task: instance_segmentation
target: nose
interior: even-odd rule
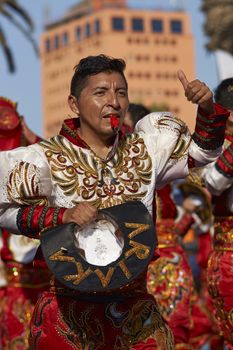
[[[111,106],[115,109],[119,109],[120,108],[120,104],[118,96],[116,92],[113,92],[109,94],[108,103]]]

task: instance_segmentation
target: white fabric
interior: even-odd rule
[[[232,78],[233,74],[233,55],[225,51],[221,50],[217,50],[215,54],[216,56],[216,57],[219,79],[220,82],[225,79],[230,78]]]
[[[37,249],[39,246],[40,242],[39,240],[31,239],[27,237],[21,235],[17,235],[11,234],[9,238],[9,248],[12,253],[12,254],[14,261],[25,264],[32,262],[35,256]]]
[[[215,166],[215,163],[212,163],[203,170],[203,175],[206,187],[213,195],[219,195],[223,192],[233,184],[233,178],[226,177],[217,170]]]
[[[100,220],[89,224],[89,225],[82,229],[83,230],[79,229],[75,234],[76,240],[76,246],[84,250],[85,254],[85,260],[91,264],[101,266],[105,266],[118,259],[121,254],[122,250],[122,245],[119,240],[115,234],[115,229],[114,225],[110,222],[105,220]]]
[[[57,136],[47,141],[30,146],[0,153],[0,226],[16,233],[19,232],[16,222],[17,212],[17,206],[34,204],[40,204],[42,199],[47,199],[47,205],[60,207],[71,208],[77,203],[83,202],[86,198],[81,194],[87,180],[87,168],[90,174],[95,173],[94,177],[88,179],[93,185],[90,190],[99,186],[99,190],[104,194],[103,186],[99,185],[101,179],[105,187],[111,190],[107,181],[107,175],[103,175],[103,168],[100,162],[96,161],[92,151],[88,149],[82,149],[72,143],[62,136]],[[175,179],[187,176],[188,172],[188,152],[202,165],[206,164],[211,159],[218,156],[219,150],[209,152],[204,151],[191,141],[190,132],[182,121],[178,120],[169,112],[159,112],[149,114],[137,123],[135,130],[136,134],[143,140],[144,144],[138,143],[137,148],[146,146],[145,157],[140,157],[140,167],[136,168],[133,160],[136,152],[131,144],[129,156],[130,160],[129,174],[123,172],[119,175],[120,170],[115,168],[116,156],[107,164],[114,178],[118,180],[121,175],[121,184],[113,183],[119,189],[112,197],[108,196],[104,199],[98,195],[97,191],[90,197],[90,201],[99,201],[100,208],[118,204],[137,195],[141,201],[151,213],[155,187],[158,188]],[[133,183],[128,176],[134,176],[136,185],[140,189],[134,192],[134,188],[129,188]],[[146,171],[147,167],[151,169],[151,176],[149,180],[145,179],[147,175]],[[69,193],[64,186],[72,184],[73,188]],[[71,176],[68,169],[79,169]],[[59,161],[66,153],[65,162]],[[51,166],[56,173],[52,177]],[[117,193],[122,193],[122,186],[124,190],[120,197]],[[40,202],[34,202],[35,196]],[[122,151],[127,155],[127,149]]]

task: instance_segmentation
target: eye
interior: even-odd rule
[[[97,90],[95,93],[96,96],[103,96],[105,94],[105,90]]]
[[[127,94],[125,90],[119,90],[118,92],[118,96],[119,95],[123,97],[125,97]]]

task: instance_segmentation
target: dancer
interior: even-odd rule
[[[5,274],[5,284],[1,289],[1,300],[0,304],[1,312],[1,337],[2,349],[20,349],[25,350],[29,348],[28,341],[29,329],[29,325],[36,301],[41,293],[49,286],[50,272],[33,266],[32,262],[39,244],[39,240],[33,240],[21,235],[12,235],[10,230],[6,230],[3,226],[1,230],[2,247],[1,245],[1,257],[3,264],[3,270]],[[2,151],[14,149],[21,146],[26,146],[41,141],[39,137],[29,129],[23,117],[19,114],[16,103],[4,97],[0,97],[0,150]],[[7,166],[7,164],[1,164],[1,166]]]
[[[168,112],[149,114],[138,123],[133,134],[127,136],[122,134],[121,129],[128,106],[128,86],[124,74],[125,62],[122,60],[100,55],[83,58],[76,67],[71,83],[71,93],[68,99],[70,108],[78,117],[64,122],[60,134],[46,141],[13,152],[4,152],[0,155],[1,169],[0,204],[1,212],[0,223],[15,232],[38,239],[46,227],[72,222],[82,226],[96,219],[98,209],[105,208],[129,201],[140,200],[151,213],[155,189],[174,179],[188,174],[188,166],[202,165],[214,160],[217,156],[224,137],[225,124],[228,114],[225,110],[213,104],[212,94],[206,86],[198,80],[188,82],[183,72],[179,72],[179,78],[183,85],[187,99],[199,105],[198,125],[192,139],[185,124]],[[51,291],[45,293],[38,302],[31,325],[31,333],[30,340],[31,348],[44,350],[54,348],[75,349],[84,349],[90,347],[97,349],[154,349],[173,349],[172,338],[168,328],[159,314],[157,305],[153,297],[146,293],[146,279],[144,275],[138,281],[111,295],[111,302],[98,299],[98,293],[88,301],[70,294],[69,289],[65,291],[55,279]],[[208,137],[203,138],[200,124],[208,128]],[[122,297],[119,302],[119,291]]]

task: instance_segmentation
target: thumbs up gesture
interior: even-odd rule
[[[196,104],[202,108],[207,114],[213,114],[214,112],[213,94],[212,92],[206,84],[197,79],[190,82],[188,80],[185,74],[181,69],[177,73],[178,78],[183,86],[185,95],[188,101],[189,101]]]

